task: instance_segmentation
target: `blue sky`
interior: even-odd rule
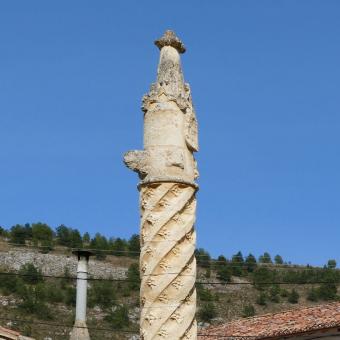
[[[131,1],[2,1],[0,6],[0,225],[7,227],[17,223],[43,221],[55,227],[62,223],[82,231],[99,232],[108,236],[127,237],[139,231],[137,176],[123,166],[122,155],[126,150],[142,148],[142,125],[141,98],[155,79],[159,52],[152,42],[168,28],[174,29],[188,47],[182,58],[186,81],[190,82],[199,123],[200,151],[197,156],[200,171],[197,221],[198,245],[207,249],[215,256],[223,253],[229,256],[239,250],[259,255],[265,251],[281,254],[285,260],[300,263],[323,264],[330,258],[340,259],[339,251],[340,231],[340,135],[340,30],[338,1]]]

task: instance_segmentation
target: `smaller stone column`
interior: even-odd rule
[[[86,323],[87,290],[88,266],[89,257],[94,254],[90,251],[82,250],[75,250],[71,252],[78,257],[77,275],[76,302],[76,312],[75,323],[71,333],[70,340],[90,340],[90,338]]]

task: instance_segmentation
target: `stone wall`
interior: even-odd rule
[[[0,252],[0,267],[4,267],[10,270],[18,271],[22,265],[29,263],[33,263],[34,265],[42,270],[43,275],[63,276],[66,268],[68,268],[71,276],[76,276],[77,261],[76,257],[72,255],[44,254],[30,250],[9,250],[11,251]],[[89,273],[92,277],[99,278],[107,278],[122,279],[126,278],[127,268],[114,266],[108,262],[102,261],[97,261],[93,259],[90,259],[89,264]]]

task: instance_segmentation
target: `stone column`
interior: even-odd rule
[[[163,37],[154,42],[160,48],[160,58],[156,83],[152,84],[150,91],[143,99],[142,109],[144,113],[144,151],[130,151],[124,155],[124,161],[127,166],[138,173],[141,180],[138,187],[140,191],[141,232],[141,255],[140,259],[141,287],[140,297],[141,309],[140,334],[142,340],[169,339],[197,339],[197,326],[195,318],[196,306],[196,292],[195,288],[196,270],[196,261],[194,255],[196,236],[194,228],[196,205],[195,194],[198,188],[195,182],[198,174],[193,152],[198,151],[197,122],[192,103],[189,85],[184,83],[179,54],[185,52],[185,46],[172,31],[166,31]]]
[[[76,312],[75,323],[71,333],[70,340],[90,340],[90,338],[86,323],[86,317],[87,295],[87,288],[88,268],[88,264],[89,258],[92,254],[91,252],[83,250],[76,250],[72,252],[78,257],[77,276],[76,304]]]

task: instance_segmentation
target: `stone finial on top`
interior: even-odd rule
[[[180,39],[176,36],[175,32],[171,30],[167,30],[162,37],[155,41],[155,45],[160,49],[165,46],[170,46],[174,48],[180,53],[184,53],[186,50],[185,46],[184,45]]]

